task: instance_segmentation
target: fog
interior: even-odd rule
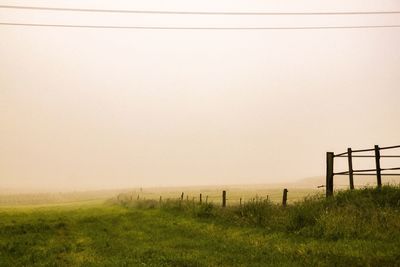
[[[305,177],[324,175],[326,151],[343,152],[349,147],[358,148],[399,144],[400,118],[400,28],[359,29],[241,31],[173,30],[134,30],[0,26],[0,188],[14,188],[38,190],[75,190],[119,188],[123,187],[278,183],[295,181]],[[17,22],[170,26],[282,26],[399,24],[400,15],[285,17],[258,17],[166,15],[98,14],[0,9],[0,20]],[[211,1],[112,1],[35,1],[35,6],[51,6],[126,9],[218,11],[253,11],[400,10],[399,1],[338,1],[326,3],[301,0],[286,6],[280,1]],[[6,4],[25,5],[24,1],[2,1]]]

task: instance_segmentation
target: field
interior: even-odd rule
[[[222,209],[219,204],[200,204],[192,199],[179,201],[165,194],[161,204],[156,196],[130,200],[131,191],[106,201],[100,200],[48,206],[9,206],[0,208],[0,266],[400,266],[400,187],[385,187],[381,190],[371,189],[362,189],[352,192],[346,191],[337,193],[334,199],[326,200],[317,194],[300,202],[291,201],[286,209],[262,196],[252,198],[247,194],[247,201],[241,206],[233,203]],[[186,190],[196,196],[196,190]],[[230,188],[231,196],[234,190]]]
[[[206,197],[211,203],[221,203],[221,190],[227,190],[228,194],[228,204],[238,204],[241,197],[243,201],[247,201],[256,197],[268,198],[273,201],[278,202],[282,201],[282,194],[283,186],[257,185],[246,186],[242,185],[239,186],[223,186],[217,187],[213,186],[181,187],[149,188],[138,188],[118,190],[111,190],[80,192],[58,193],[17,194],[0,194],[0,207],[9,206],[24,206],[41,205],[68,204],[106,200],[117,196],[134,200],[141,199],[139,200],[150,199],[159,200],[160,196],[164,199],[175,199],[180,198],[182,192],[184,192],[184,199],[197,200],[201,192],[205,201]],[[315,189],[294,187],[294,188],[289,187],[288,202],[293,202],[302,198],[310,194],[323,193],[323,189]]]

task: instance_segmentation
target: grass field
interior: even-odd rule
[[[282,202],[283,187],[274,187],[262,185],[258,186],[246,186],[202,187],[192,187],[170,188],[166,188],[135,190],[119,194],[119,198],[122,200],[147,200],[159,200],[160,196],[164,200],[175,200],[180,198],[183,191],[184,195],[184,200],[199,201],[199,195],[202,194],[203,201],[207,200],[209,203],[220,204],[222,200],[222,191],[227,190],[227,205],[235,205],[239,204],[240,200],[245,201],[250,201],[255,198],[262,199],[268,199],[274,202]],[[321,189],[299,188],[289,188],[288,203],[292,203],[296,201],[300,200],[309,195],[322,194],[325,192]]]
[[[147,188],[139,188],[115,190],[90,191],[58,193],[45,193],[7,194],[0,194],[0,207],[45,206],[52,205],[81,203],[84,202],[97,202],[106,200],[115,197],[119,197],[124,199],[135,200],[139,197],[140,200],[148,199],[159,200],[160,196],[164,199],[176,199],[180,197],[182,192],[184,192],[184,198],[199,200],[198,199],[201,192],[205,201],[207,197],[210,203],[221,203],[221,190],[227,190],[228,194],[228,204],[238,204],[241,197],[243,201],[247,201],[256,197],[268,198],[273,201],[278,202],[282,201],[282,191],[284,187],[279,187],[268,185],[254,185],[242,186],[223,186],[217,187],[213,186],[181,187]],[[290,203],[303,198],[308,195],[318,193],[322,193],[323,189],[318,189],[289,187],[288,202]]]
[[[285,208],[264,199],[256,199],[241,206],[231,205],[224,209],[214,204],[201,205],[188,201],[167,200],[161,204],[155,200],[90,202],[56,206],[24,207],[0,207],[0,266],[400,266],[400,187],[384,187],[382,191],[368,189],[339,193],[330,201],[316,196],[300,203],[293,203]]]

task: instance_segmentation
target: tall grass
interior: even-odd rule
[[[261,227],[267,231],[290,233],[306,237],[333,240],[344,239],[366,239],[379,240],[400,239],[400,186],[384,186],[380,188],[366,188],[354,190],[338,191],[335,196],[327,199],[319,195],[308,197],[287,207],[283,207],[270,201],[256,198],[241,205],[230,206],[223,208],[214,204],[200,204],[194,201],[178,200],[157,201],[151,200],[134,201],[122,200],[121,203],[126,206],[146,209],[158,208],[171,212],[175,212],[192,216],[226,222],[233,224]]]

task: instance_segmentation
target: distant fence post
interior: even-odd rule
[[[208,195],[206,195],[205,203],[208,204]]]
[[[375,151],[375,156],[376,168],[377,182],[377,186],[380,188],[382,184],[381,179],[381,175],[380,158],[380,149],[378,145],[375,145],[374,149]]]
[[[349,174],[349,178],[350,190],[353,190],[354,188],[353,172],[352,155],[352,149],[350,148],[347,149],[348,153],[348,160]]]
[[[202,194],[200,192],[199,197],[199,203],[202,204]]]
[[[326,177],[326,197],[332,196],[333,194],[333,181],[334,171],[333,173],[334,167],[334,153],[332,152],[327,152],[326,157],[327,170]]]
[[[224,189],[222,192],[222,207],[226,207],[226,192]]]
[[[184,192],[182,192],[181,195],[181,201],[183,201],[184,196]]]
[[[283,207],[286,207],[287,203],[287,196],[288,190],[285,188],[283,191],[283,196],[282,203]]]

